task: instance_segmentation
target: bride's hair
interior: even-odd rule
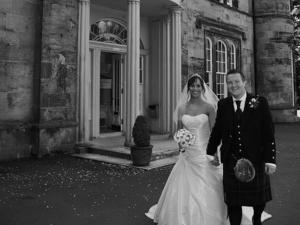
[[[210,89],[199,74],[196,73],[194,74],[188,78],[188,80],[184,87],[184,88],[181,93],[177,102],[175,110],[173,112],[173,120],[177,126],[178,119],[178,115],[179,109],[189,101],[190,94],[189,91],[190,86],[198,79],[200,80],[200,83],[203,88],[202,95],[203,100],[209,103],[214,107],[215,111],[217,110],[217,105],[218,99],[214,92]]]
[[[205,90],[204,81],[200,75],[196,73],[189,77],[187,84],[187,92],[189,92],[190,88],[196,81],[198,79],[200,82],[201,87],[203,92],[205,92]]]

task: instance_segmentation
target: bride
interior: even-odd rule
[[[199,74],[194,74],[189,79],[182,93],[181,99],[175,112],[174,118],[178,118],[178,129],[183,128],[187,129],[195,135],[196,139],[195,143],[180,153],[179,158],[172,170],[167,181],[160,197],[157,205],[152,206],[146,215],[159,225],[229,225],[227,218],[227,209],[224,202],[222,176],[222,165],[216,166],[212,165],[210,156],[206,155],[206,148],[211,130],[214,124],[216,114],[217,98],[213,92],[209,89]],[[251,208],[244,207],[242,225],[251,224]],[[263,216],[271,217],[265,212]],[[214,160],[219,159],[216,155]]]

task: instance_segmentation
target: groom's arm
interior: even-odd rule
[[[263,118],[264,118],[262,123],[263,135],[263,147],[264,151],[263,154],[264,162],[275,166],[276,164],[276,147],[274,133],[274,126],[271,114],[267,100],[263,97],[260,97],[260,103],[262,108]]]
[[[217,147],[218,147],[221,141],[222,133],[221,112],[220,114],[221,110],[222,104],[221,106],[221,101],[218,102],[218,107],[215,124],[214,125],[212,129],[212,130],[207,147],[207,154],[210,155],[214,156],[214,155],[217,151]]]

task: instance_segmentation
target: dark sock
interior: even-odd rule
[[[265,205],[256,205],[258,206],[253,206],[254,211],[253,220],[253,225],[259,225],[263,224],[261,222],[261,215],[265,207]]]
[[[228,209],[228,213],[229,217],[230,225],[240,225],[242,216],[242,207],[240,206],[229,206]]]

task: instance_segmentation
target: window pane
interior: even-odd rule
[[[222,41],[218,41],[217,46],[216,52],[217,56],[217,60],[216,65],[217,65],[216,72],[216,93],[219,98],[223,98],[225,95],[225,91],[224,93],[225,87],[225,75],[227,71],[227,66],[226,68],[227,63],[227,59],[226,55],[227,55],[226,51],[226,47],[224,43]]]

